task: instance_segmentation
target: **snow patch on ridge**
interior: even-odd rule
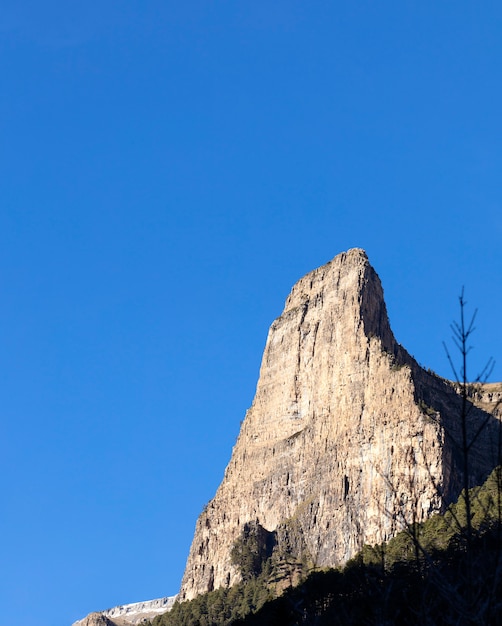
[[[146,619],[151,619],[156,616],[171,610],[176,600],[177,595],[151,600],[117,606],[98,613],[112,620],[119,618],[125,623],[133,625],[137,624]],[[82,626],[86,618],[74,622],[72,626]]]

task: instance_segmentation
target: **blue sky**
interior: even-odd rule
[[[471,362],[474,375],[488,356],[499,358],[491,380],[501,380],[502,228],[502,9],[497,2],[352,2],[253,0],[35,2],[4,0],[0,14],[0,392],[1,559],[0,596],[3,622],[39,626],[66,626],[91,611],[177,592],[197,516],[219,485],[246,410],[251,404],[268,327],[280,313],[291,286],[300,276],[353,246],[365,248],[384,285],[391,324],[398,340],[423,364],[448,377],[450,370],[441,345],[457,312],[457,297],[463,284],[471,311],[480,308]]]

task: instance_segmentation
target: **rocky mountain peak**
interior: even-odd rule
[[[353,324],[363,323],[363,329],[367,337],[378,336],[387,347],[393,347],[395,343],[389,324],[381,283],[377,274],[369,262],[366,252],[359,248],[353,248],[347,252],[341,253],[331,261],[306,275],[295,284],[286,302],[282,317],[298,307],[303,307],[305,314],[309,306],[320,306],[330,310],[330,316],[336,316],[339,327],[346,324],[351,328]]]
[[[247,413],[222,482],[216,494],[198,520],[180,592],[182,600],[239,581],[242,574],[232,556],[237,543],[252,532],[269,550],[286,551],[289,556],[318,567],[340,565],[349,559],[366,543],[377,543],[395,535],[411,517],[421,520],[442,509],[459,492],[458,461],[451,434],[456,435],[455,421],[459,404],[458,394],[450,383],[422,370],[394,338],[388,320],[381,284],[364,251],[355,247],[298,280],[288,297],[282,315],[272,323],[265,346],[255,398]],[[490,468],[480,436],[472,480],[482,479]],[[473,412],[473,421],[483,422],[487,414]]]

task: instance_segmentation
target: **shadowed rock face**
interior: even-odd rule
[[[459,397],[450,383],[424,371],[395,340],[389,325],[381,284],[363,249],[352,249],[304,277],[293,287],[281,316],[270,326],[255,397],[246,415],[223,480],[214,498],[199,517],[181,588],[181,598],[188,599],[212,589],[237,583],[240,575],[231,562],[231,548],[246,524],[255,524],[278,537],[294,551],[297,545],[316,566],[337,566],[347,561],[366,543],[374,544],[395,535],[413,515],[422,520],[446,506],[460,492],[458,453],[444,426],[458,436]],[[483,480],[491,466],[484,434],[473,457],[472,482]],[[472,419],[478,423],[487,415],[476,408]]]

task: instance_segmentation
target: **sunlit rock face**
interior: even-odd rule
[[[255,398],[247,413],[222,482],[216,494],[198,520],[180,592],[182,600],[238,581],[240,574],[231,562],[231,549],[246,523],[257,524],[270,532],[279,530],[282,536],[294,527],[291,549],[300,545],[315,566],[337,566],[349,560],[365,543],[375,544],[392,536],[410,519],[424,519],[442,508],[460,493],[459,458],[453,439],[458,438],[459,397],[450,383],[420,368],[410,355],[397,343],[390,328],[381,284],[363,249],[352,249],[303,277],[292,289],[281,316],[272,323],[266,343]],[[473,455],[472,482],[479,482],[492,465],[487,452],[487,426]],[[473,423],[485,419],[481,409],[472,409]]]

